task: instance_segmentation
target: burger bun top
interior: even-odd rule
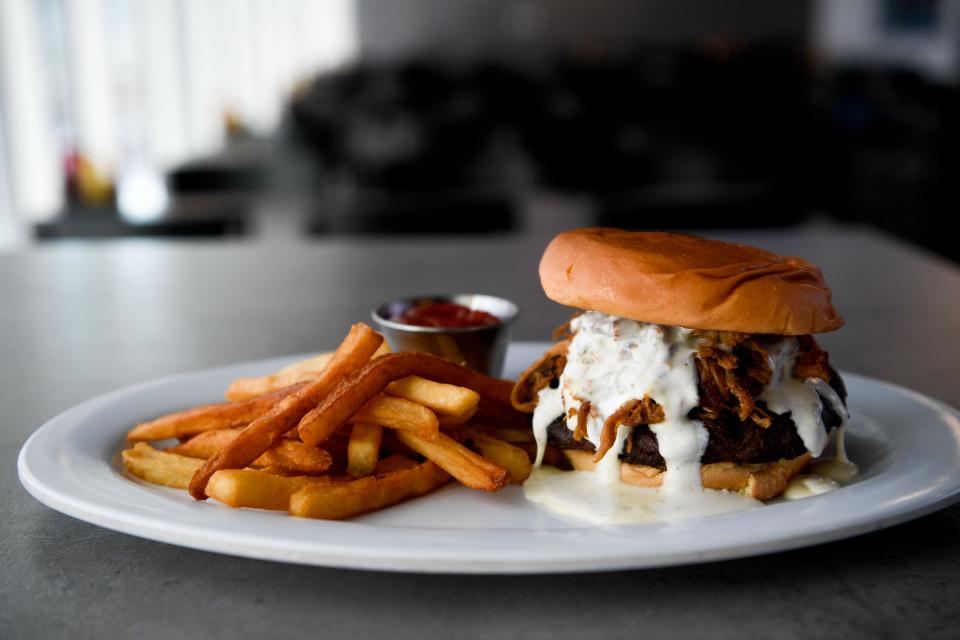
[[[541,259],[539,273],[546,296],[561,304],[645,322],[701,329],[761,334],[800,335],[832,331],[843,326],[843,320],[832,305],[830,291],[818,267],[802,259],[782,256],[750,246],[704,239],[686,235],[661,232],[631,232],[609,228],[582,228],[561,233],[550,243]]]

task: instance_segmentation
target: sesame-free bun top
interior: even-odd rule
[[[784,335],[800,335],[831,331],[843,326],[843,320],[831,304],[831,294],[818,267],[797,257],[784,257],[750,246],[663,232],[631,232],[609,228],[582,228],[561,233],[550,243],[541,259],[539,273],[546,296],[561,304],[645,322],[701,329]]]

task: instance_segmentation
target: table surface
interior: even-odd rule
[[[665,569],[558,576],[442,576],[377,573],[296,566],[217,555],[144,540],[92,526],[48,509],[29,496],[16,479],[16,453],[32,431],[62,410],[111,389],[168,374],[239,361],[326,349],[382,299],[413,292],[484,291],[512,298],[523,306],[514,337],[542,341],[567,312],[542,297],[535,268],[548,236],[528,235],[480,239],[378,240],[226,244],[137,242],[61,245],[0,258],[0,637],[92,637],[303,636],[496,638],[667,637],[738,637],[754,631],[760,637],[951,637],[960,627],[960,505],[871,535],[811,548],[747,559]],[[775,231],[711,234],[810,259],[822,266],[847,326],[820,340],[840,368],[900,383],[960,407],[960,269],[888,237],[864,229],[815,226]]]

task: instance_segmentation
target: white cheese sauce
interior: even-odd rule
[[[827,432],[823,422],[821,396],[827,399],[837,414],[842,417],[846,416],[846,409],[842,401],[830,385],[823,380],[817,378],[797,379],[793,374],[798,345],[796,338],[785,338],[768,346],[768,361],[772,374],[770,383],[765,386],[758,399],[764,401],[768,409],[778,414],[790,412],[798,434],[807,450],[815,457],[821,454],[828,441]]]
[[[596,472],[580,471],[563,471],[549,467],[542,467],[534,472],[523,485],[524,494],[527,499],[560,514],[604,525],[624,524],[654,521],[667,521],[706,516],[762,506],[762,502],[732,492],[704,490],[669,495],[655,489],[639,487],[620,482],[609,484],[597,483]]]
[[[808,384],[828,402],[833,410],[841,419],[841,424],[835,428],[835,452],[832,457],[812,462],[806,469],[806,474],[798,476],[791,481],[783,495],[785,500],[795,500],[822,494],[840,488],[858,475],[860,469],[847,457],[845,442],[846,423],[849,418],[849,412],[839,396],[831,386],[821,379],[807,379]]]
[[[702,489],[700,463],[710,435],[703,424],[686,416],[699,402],[698,379],[694,357],[700,342],[691,329],[644,323],[588,311],[571,322],[574,335],[567,353],[567,363],[556,388],[541,389],[533,418],[533,429],[537,447],[535,470],[523,487],[526,497],[556,511],[598,522],[619,523],[704,515],[758,506],[758,502],[733,493]],[[604,420],[629,400],[642,400],[647,394],[663,408],[664,421],[649,426],[657,438],[658,448],[667,468],[661,490],[645,489],[620,483],[620,454],[632,428],[619,425],[614,444],[598,463],[595,472],[562,472],[540,468],[547,442],[547,428],[558,416],[564,416],[568,428],[575,431],[577,420],[576,412],[586,400],[591,404],[586,423],[586,439],[599,448]],[[818,456],[828,440],[820,414],[821,403],[818,390],[845,416],[843,404],[826,382],[818,380],[806,383],[792,377],[797,347],[796,338],[786,338],[771,345],[768,357],[773,375],[760,397],[774,413],[790,412],[805,447]]]
[[[570,326],[575,335],[569,347],[566,364],[559,387],[565,409],[580,408],[582,401],[590,401],[591,410],[586,422],[586,438],[599,448],[605,418],[630,400],[642,400],[647,394],[660,405],[665,417],[664,421],[651,427],[657,435],[659,448],[668,468],[664,489],[669,493],[700,489],[699,461],[706,447],[708,433],[701,423],[687,418],[688,412],[698,405],[697,373],[693,358],[698,343],[689,329],[636,322],[589,311],[575,319]],[[600,483],[619,482],[619,455],[631,429],[618,429],[617,441],[598,463],[597,478]],[[575,414],[567,416],[567,427],[575,430],[578,418]]]
[[[849,482],[859,474],[859,467],[848,458],[846,452],[845,439],[846,423],[836,429],[835,443],[836,449],[834,456],[830,458],[815,461],[806,468],[809,473],[829,479],[841,484]],[[843,412],[844,420],[848,417]]]
[[[782,495],[785,500],[796,500],[814,496],[834,490],[841,486],[839,483],[829,478],[816,475],[803,474],[796,477],[792,480]]]
[[[532,427],[537,449],[537,453],[534,467],[541,466],[547,442],[547,430],[549,426],[558,416],[563,415],[564,411],[561,393],[558,389],[547,387],[539,392],[537,405],[533,416]]]

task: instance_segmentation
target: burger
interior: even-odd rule
[[[546,460],[556,466],[594,472],[601,483],[623,482],[677,494],[706,488],[733,491],[763,501],[781,494],[795,475],[824,450],[831,432],[842,428],[846,415],[844,382],[812,335],[838,329],[843,325],[820,270],[809,262],[748,246],[663,232],[631,232],[607,228],[584,228],[561,233],[550,243],[540,262],[539,275],[547,297],[579,311],[557,334],[556,343],[518,378],[511,399],[516,410],[532,414],[538,466]]]

